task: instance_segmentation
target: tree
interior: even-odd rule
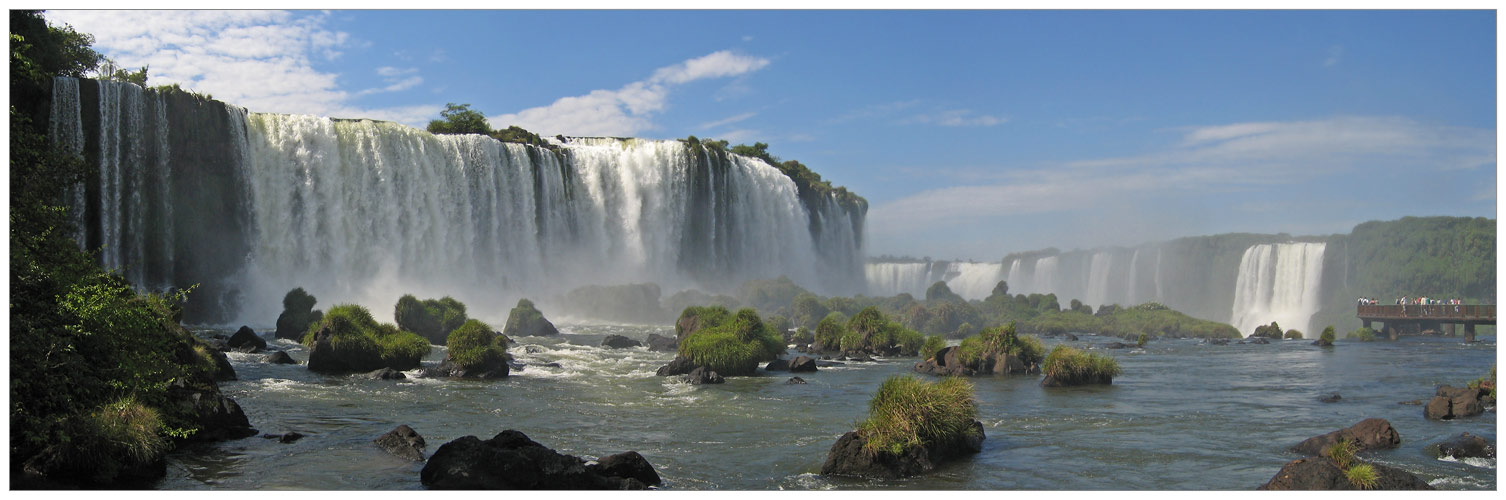
[[[119,66],[110,58],[106,57],[99,67],[95,74],[98,79],[132,83],[145,88],[147,80],[148,66],[143,66],[137,71],[131,72]]]
[[[463,104],[447,103],[445,110],[440,112],[442,119],[438,120],[432,120],[427,127],[428,131],[435,134],[479,134],[486,135],[492,132],[485,117],[481,112],[470,109],[470,104]]]

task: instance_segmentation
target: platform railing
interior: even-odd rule
[[[1470,320],[1477,319],[1494,321],[1496,312],[1494,304],[1472,305],[1438,305],[1357,305],[1357,316],[1371,318],[1402,318],[1413,319],[1428,318]]]

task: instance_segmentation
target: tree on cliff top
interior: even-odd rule
[[[440,113],[442,119],[431,121],[426,128],[430,133],[439,134],[490,134],[491,130],[485,116],[481,112],[470,109],[470,104],[463,104],[447,103],[445,110]]]

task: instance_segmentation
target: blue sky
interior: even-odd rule
[[[1118,245],[1221,232],[1343,233],[1359,222],[1413,215],[1496,216],[1496,21],[1491,11],[474,11],[116,12],[54,11],[47,17],[97,35],[96,47],[128,68],[150,63],[151,84],[177,82],[252,110],[382,119],[422,126],[449,102],[471,103],[499,128],[515,123],[545,134],[723,138],[735,143],[767,142],[776,156],[796,160],[870,200],[868,252],[886,254],[993,260],[1013,251]]]

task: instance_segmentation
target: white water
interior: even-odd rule
[[[1096,306],[1106,305],[1113,302],[1109,295],[1110,274],[1114,268],[1114,254],[1106,252],[1096,252],[1092,256],[1087,279],[1087,287],[1082,299],[1084,303]]]
[[[955,262],[950,264],[947,283],[949,288],[955,293],[969,300],[981,300],[987,298],[999,281],[1003,280],[1001,263],[983,263]]]
[[[870,296],[891,296],[903,293],[908,293],[917,298],[923,298],[925,289],[931,284],[930,262],[873,262],[865,265],[865,276]]]
[[[1255,245],[1246,250],[1240,263],[1230,323],[1246,336],[1252,333],[1256,327],[1276,321],[1283,329],[1297,329],[1309,338],[1317,337],[1310,324],[1311,317],[1318,309],[1323,256],[1326,244],[1322,243],[1281,243]]]
[[[79,84],[76,78],[54,77],[51,101],[48,140],[73,157],[79,159],[83,159],[85,145],[79,97]],[[82,186],[71,186],[67,195],[70,211],[70,217],[75,228],[84,228],[84,221],[86,193]],[[77,231],[74,239],[82,246],[86,243],[84,231]]]

